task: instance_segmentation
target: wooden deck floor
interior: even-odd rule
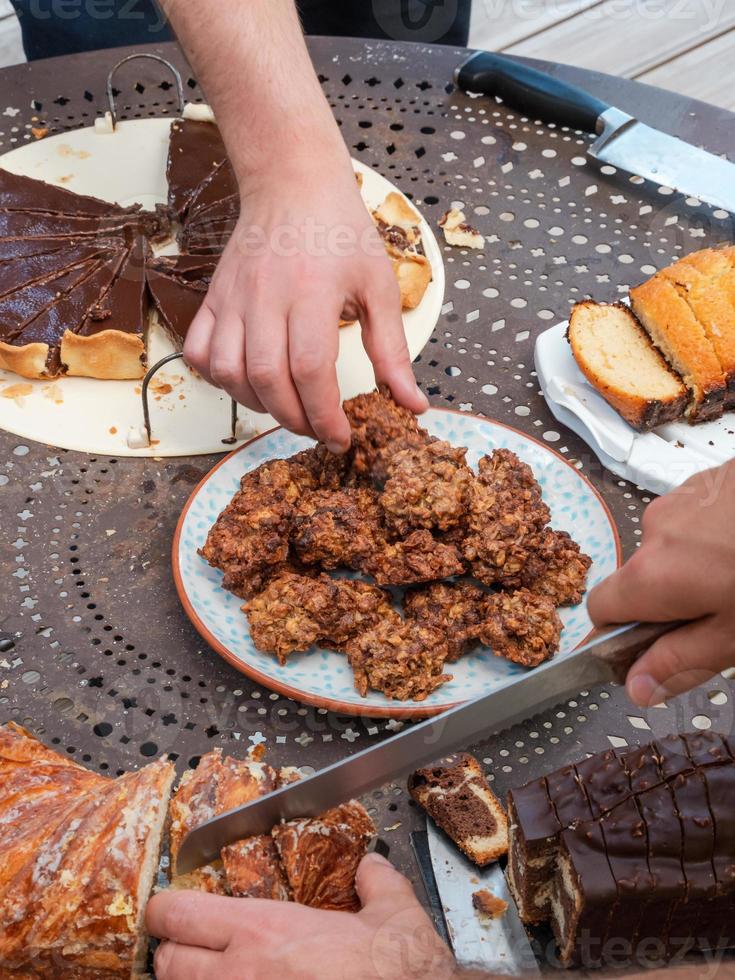
[[[735,3],[731,0],[474,0],[471,45],[565,63],[636,79],[735,110],[732,58],[735,53]]]
[[[735,53],[735,2],[731,0],[474,0],[470,46],[553,60],[634,78],[735,110],[735,88],[732,64]],[[18,24],[8,0],[0,0],[0,66],[24,61]]]

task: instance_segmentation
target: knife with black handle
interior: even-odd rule
[[[506,56],[489,52],[476,52],[455,70],[455,82],[461,89],[500,97],[507,105],[530,117],[591,133],[598,132],[599,118],[612,107],[579,88]]]
[[[601,100],[582,89],[508,56],[478,50],[454,69],[455,84],[462,90],[501,98],[506,105],[531,118],[597,135],[597,139],[587,150],[588,155],[600,163],[616,167],[726,210],[735,211],[735,164],[644,124],[624,111]]]

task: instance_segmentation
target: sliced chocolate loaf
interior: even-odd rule
[[[735,755],[732,742],[712,732],[669,737],[623,753],[608,750],[508,794],[510,829],[508,879],[524,922],[549,921],[557,940],[562,964],[592,967],[668,960],[686,950],[735,947]]]

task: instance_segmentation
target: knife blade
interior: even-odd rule
[[[601,164],[611,165],[726,210],[735,212],[735,164],[647,125],[627,113],[596,98],[586,91],[504,55],[477,51],[455,68],[454,81],[463,90],[501,97],[505,103],[531,117],[595,134],[599,137],[588,149],[588,155]]]
[[[480,736],[508,727],[517,720],[556,704],[567,695],[596,683],[620,678],[641,652],[660,636],[679,625],[675,623],[632,623],[601,631],[592,640],[566,656],[543,664],[521,678],[511,677],[493,691],[413,726],[373,747],[363,750],[308,777],[203,823],[185,837],[177,857],[178,873],[185,874],[218,858],[222,848],[244,838],[270,832],[271,828],[283,820],[316,816],[349,799],[358,797],[385,784],[427,762],[437,759],[469,744]]]
[[[460,966],[480,968],[492,976],[508,975],[517,977],[540,973],[537,961],[501,867],[497,862],[481,870],[462,855],[456,847],[429,819],[427,825],[427,838],[436,885],[455,958]],[[486,888],[496,897],[508,903],[507,911],[500,917],[486,921],[481,920],[472,905],[472,894]]]

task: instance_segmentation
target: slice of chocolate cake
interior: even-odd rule
[[[17,289],[7,291],[0,302],[0,367],[30,378],[53,376],[59,373],[58,358],[60,334],[43,330],[43,323],[49,319],[49,312],[58,302],[63,302],[69,293],[84,286],[102,267],[106,261],[114,261],[117,256],[121,258],[123,253],[112,252],[108,255],[95,256],[65,268],[43,280],[26,284],[23,279],[21,261],[15,269],[20,273]]]
[[[437,824],[476,865],[483,867],[508,852],[508,822],[502,805],[490,788],[478,761],[470,754],[462,754],[455,764],[419,769],[409,778],[408,788],[411,795],[426,811]]]
[[[177,119],[171,125],[167,171],[170,207],[180,221],[184,221],[190,202],[200,186],[215,170],[230,166],[218,126],[212,122],[189,119]]]
[[[608,934],[613,909],[616,905],[617,887],[609,866],[604,837],[597,821],[586,820],[562,831],[556,870],[552,883],[550,923],[559,948],[559,955],[562,966],[581,965],[591,969],[603,963],[603,946]]]
[[[134,240],[115,276],[106,289],[101,291],[81,319],[67,321],[67,328],[62,335],[60,357],[66,373],[70,375],[110,379],[127,379],[141,376],[146,366],[146,347],[148,320],[148,295],[145,278],[147,246],[144,238],[139,235]]]
[[[508,884],[523,922],[531,924],[546,920],[549,916],[552,878],[556,865],[561,827],[550,799],[546,779],[542,778],[508,793],[507,804],[509,827],[509,847],[507,872]]]
[[[0,210],[6,211],[37,212],[49,215],[108,217],[113,210],[121,211],[132,214],[140,211],[140,205],[124,209],[91,196],[83,196],[59,186],[17,174],[5,169],[0,169]]]
[[[216,259],[206,256],[196,256],[184,254],[178,256],[155,259],[149,263],[146,272],[147,283],[160,321],[177,345],[182,346],[188,330],[205,297],[216,267]]]
[[[709,932],[709,910],[716,895],[716,879],[713,864],[715,838],[713,821],[707,798],[707,791],[702,771],[692,771],[676,775],[670,784],[682,834],[682,865],[686,882],[685,893],[672,911],[668,926],[667,956],[679,956],[695,946],[706,945]]]

